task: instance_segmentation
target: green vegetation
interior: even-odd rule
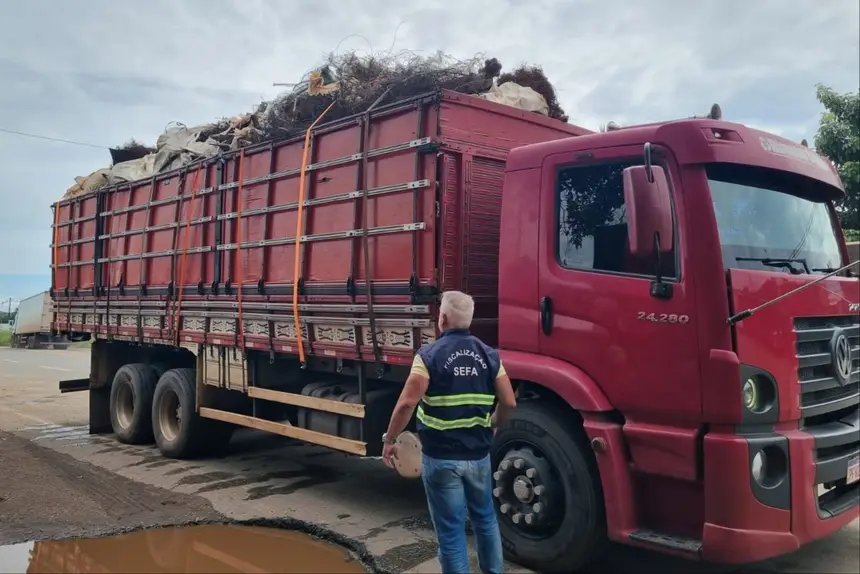
[[[816,150],[830,159],[836,165],[846,191],[846,198],[837,205],[841,223],[849,241],[858,240],[860,235],[860,92],[840,94],[828,87],[818,84],[816,92],[817,98],[824,108],[819,123],[819,128],[814,140]]]
[[[0,330],[0,346],[11,346],[11,339],[12,333],[8,330]]]

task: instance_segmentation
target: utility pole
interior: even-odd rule
[[[6,312],[7,322],[12,320],[12,304],[15,300],[11,297],[10,297],[5,301],[6,303]],[[2,312],[2,307],[0,307],[0,312]]]

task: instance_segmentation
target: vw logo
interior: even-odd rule
[[[848,338],[841,329],[835,333],[831,343],[832,362],[835,374],[840,384],[844,385],[849,382],[852,371],[852,361],[851,350]]]

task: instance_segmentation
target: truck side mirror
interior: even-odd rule
[[[646,165],[626,168],[623,172],[623,185],[628,231],[629,252],[635,257],[659,255],[667,254],[672,251],[674,241],[671,202],[668,183],[664,169],[660,166]]]

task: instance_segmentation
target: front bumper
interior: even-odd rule
[[[860,481],[847,486],[845,479],[849,461],[860,452],[860,418],[855,422],[853,412],[846,422],[828,429],[764,431],[745,435],[710,433],[704,439],[705,522],[702,543],[702,559],[722,563],[751,563],[792,552],[811,541],[825,537],[842,528],[860,516]],[[787,472],[784,480],[767,488],[758,487],[751,475],[751,462],[757,450],[768,446],[784,449],[788,456]],[[833,487],[827,495],[820,492],[825,483]]]

